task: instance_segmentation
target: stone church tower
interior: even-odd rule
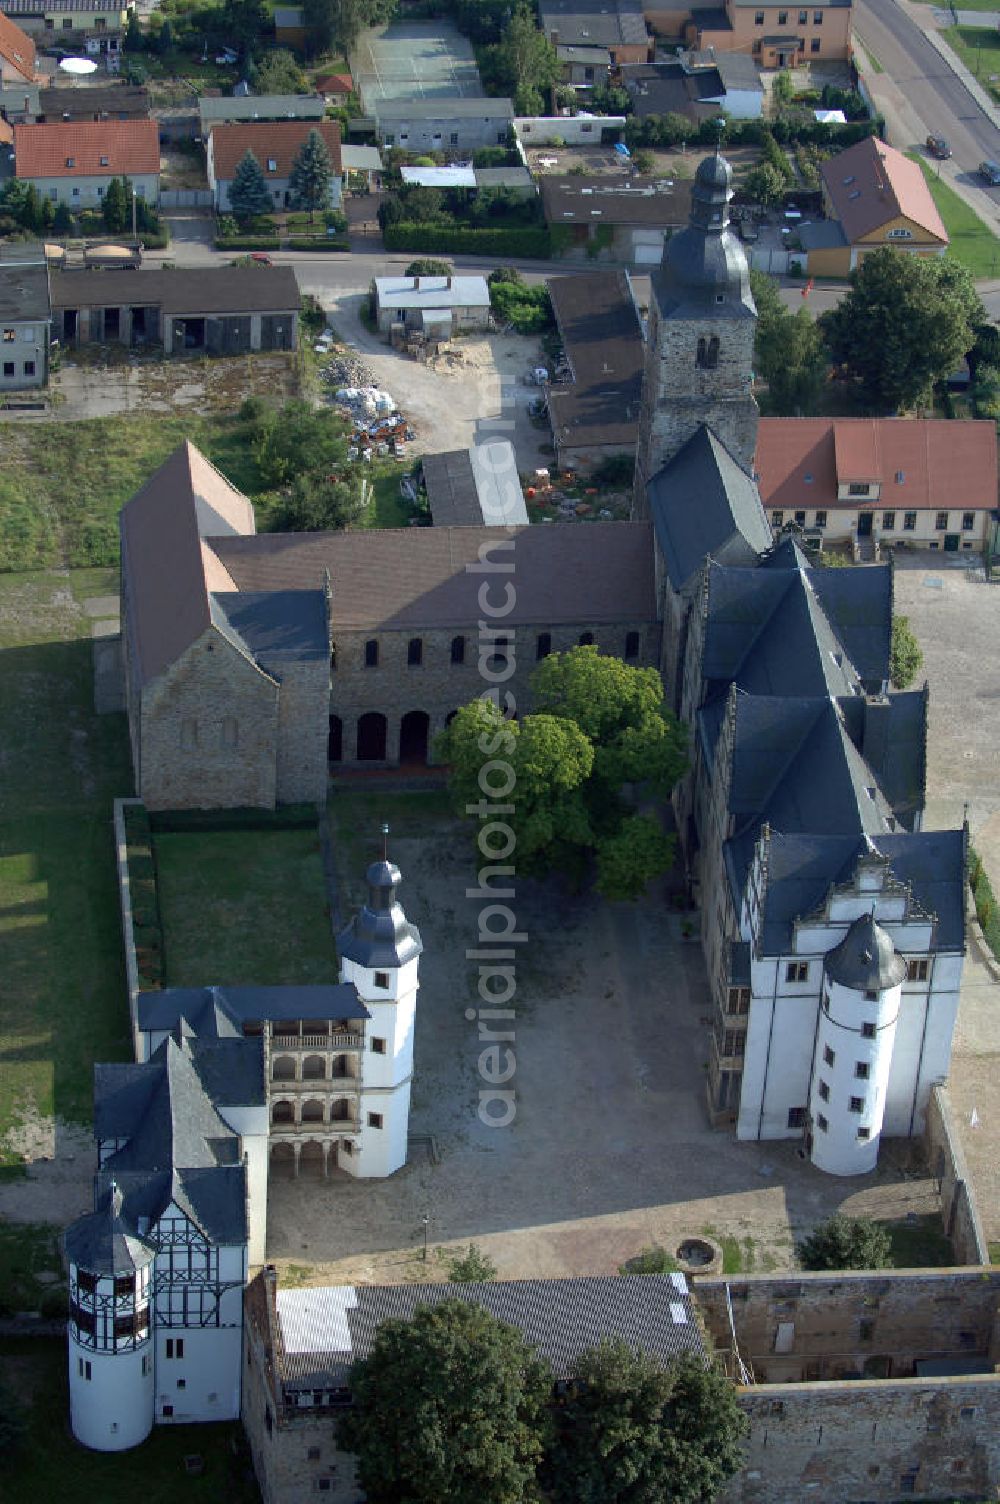
[[[632,517],[647,517],[646,482],[672,458],[701,425],[707,425],[749,472],[756,443],[758,411],[751,389],[756,316],[745,253],[729,223],[732,175],[730,164],[718,153],[700,162],[693,187],[689,226],[666,241],[661,265],[653,276],[648,326]]]

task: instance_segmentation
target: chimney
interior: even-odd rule
[[[559,33],[557,29],[553,28],[550,32],[550,42],[553,47],[559,46]]]

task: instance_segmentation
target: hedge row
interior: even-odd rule
[[[384,229],[383,240],[386,250],[477,255],[504,258],[551,259],[552,245],[549,231],[542,227],[478,228],[465,226],[401,222]]]
[[[278,235],[260,235],[254,236],[215,237],[214,244],[216,249],[228,251],[277,250],[280,243]]]
[[[124,818],[126,841],[126,858],[136,957],[140,989],[157,990],[164,986],[165,970],[163,931],[158,898],[150,816],[144,805],[125,805]]]
[[[238,808],[222,810],[198,810],[158,811],[147,817],[151,830],[155,833],[225,832],[237,830],[316,829],[318,815],[316,806],[311,804],[288,804],[271,810],[256,808]]]
[[[345,252],[350,250],[349,240],[347,236],[329,237],[325,236],[307,237],[294,236],[288,239],[285,243],[286,248],[294,251]]]
[[[883,136],[884,120],[880,117],[840,125],[817,121],[778,118],[772,121],[756,119],[742,120],[727,119],[722,147],[745,145],[763,146],[769,135],[780,145],[789,144],[829,146],[838,150],[846,148],[871,135]],[[649,115],[640,120],[633,116],[628,118],[624,131],[624,140],[631,147],[672,147],[685,142],[690,146],[714,146],[719,136],[714,121],[709,120],[696,127],[684,117],[672,114],[664,116]]]

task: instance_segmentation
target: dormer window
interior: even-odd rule
[[[848,489],[849,496],[854,497],[867,497],[870,493],[870,483],[850,483]]]
[[[814,475],[810,472],[806,472],[803,477],[804,483],[809,484],[814,483]]]
[[[103,167],[109,167],[109,158],[106,156],[100,156],[100,165]]]
[[[75,158],[71,157],[66,157],[66,167],[71,168],[75,167]]]
[[[905,471],[900,470],[895,473],[895,482],[898,484],[903,484],[905,480]]]
[[[276,172],[277,168],[277,164],[276,159],[270,158],[267,161],[267,170],[270,172]]]

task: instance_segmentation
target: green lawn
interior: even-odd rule
[[[264,829],[260,830],[155,834],[154,841],[164,939],[167,985],[299,985],[329,983],[337,980],[337,968],[317,831]]]
[[[890,1261],[892,1266],[898,1268],[943,1267],[954,1264],[955,1258],[951,1243],[944,1233],[939,1216],[929,1215],[907,1220],[884,1223],[891,1240]]]
[[[0,1374],[28,1412],[27,1438],[16,1456],[3,1459],[4,1498],[48,1504],[58,1500],[88,1499],[97,1504],[175,1504],[183,1499],[184,1504],[259,1504],[260,1498],[239,1422],[190,1426],[154,1426],[150,1439],[138,1448],[118,1454],[90,1452],[73,1441],[67,1423],[68,1404],[65,1342],[34,1339],[0,1342]],[[204,1461],[201,1476],[186,1473],[184,1458],[195,1454]]]
[[[966,268],[974,278],[995,277],[1000,267],[1000,241],[972,209],[937,172],[928,161],[917,153],[909,153],[910,158],[919,164],[949,235],[950,241],[949,253]]]
[[[382,856],[382,822],[390,825],[389,850],[391,857],[394,840],[419,839],[426,831],[440,830],[441,822],[454,820],[454,812],[447,792],[441,788],[424,791],[390,792],[379,789],[365,790],[346,787],[335,789],[327,809],[333,843],[342,915],[346,919],[368,895],[363,876],[368,866]],[[458,831],[455,839],[461,842],[468,832]],[[473,849],[470,837],[469,850]]]
[[[47,1224],[8,1223],[0,1221],[0,1313],[38,1310],[43,1297],[49,1294],[54,1306],[67,1298],[60,1246],[62,1230]]]
[[[989,27],[952,26],[944,29],[940,33],[960,58],[987,91],[1000,98],[996,83],[991,81],[991,75],[1000,75],[1000,33]],[[967,8],[996,11],[996,4],[975,4]],[[958,8],[965,9],[964,3]]]
[[[0,1164],[12,1160],[2,1138],[30,1101],[41,1112],[84,1123],[91,1121],[92,1062],[128,1058],[129,1044],[111,830],[111,800],[132,790],[124,715],[94,716],[88,618],[77,612],[74,601],[116,589],[116,575],[109,570],[0,577],[0,949],[3,955],[0,1007]]]

